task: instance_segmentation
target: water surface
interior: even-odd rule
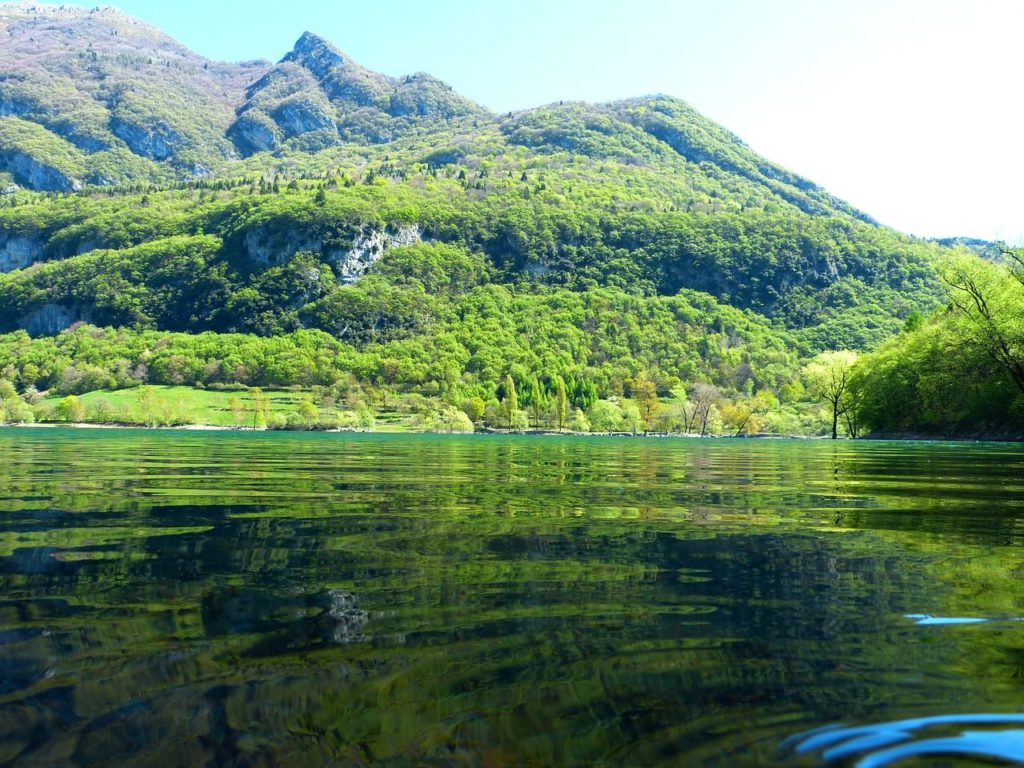
[[[788,738],[834,723],[849,728],[933,716],[1024,713],[1024,449],[1011,445],[153,432],[0,429],[0,765],[488,765],[815,765],[831,758],[823,745],[798,751]],[[835,758],[841,766],[870,754],[867,747]],[[1012,737],[1010,724],[986,723],[978,728]]]

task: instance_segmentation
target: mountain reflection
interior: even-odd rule
[[[73,765],[364,765],[784,764],[813,756],[778,751],[784,737],[833,722],[862,723],[1018,707],[1023,664],[1012,622],[917,624],[920,619],[1014,617],[1023,598],[1018,560],[1024,450],[987,445],[396,436],[266,435],[0,430],[0,660],[0,764],[59,763]]]

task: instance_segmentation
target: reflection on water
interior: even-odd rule
[[[928,717],[857,727],[827,726],[785,741],[782,746],[798,753],[820,752],[821,760],[827,764],[856,757],[856,768],[883,768],[909,758],[935,756],[967,758],[974,757],[1007,762],[1019,765],[1024,764],[1024,730],[1005,726],[1024,725],[1024,714],[972,714]],[[1000,730],[956,731],[963,725],[987,727],[1002,726]]]
[[[873,760],[887,751],[956,740],[961,755],[986,742],[960,720],[885,741],[911,727],[893,721],[966,712],[1024,712],[1024,582],[1024,450],[996,445],[393,436],[196,434],[0,429],[0,764],[135,765],[815,765],[824,760]],[[838,722],[868,730],[779,750],[786,737]]]
[[[919,626],[939,626],[961,624],[979,624],[992,622],[1002,620],[984,617],[941,617],[924,614],[908,614],[905,616]],[[1023,619],[1014,617],[1016,618],[1001,619],[1004,621],[1020,621]]]

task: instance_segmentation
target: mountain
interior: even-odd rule
[[[204,175],[237,152],[224,134],[249,83],[269,68],[263,61],[237,65],[212,62],[198,56],[153,27],[107,7],[89,11],[68,6],[4,5],[0,6],[0,39],[4,39],[4,55],[0,70],[0,153],[2,164],[18,183],[34,189],[68,191],[87,185],[111,185],[142,178],[160,181]]]
[[[422,123],[437,123],[468,116],[484,116],[484,109],[455,93],[448,85],[424,73],[394,79],[365,69],[319,37],[307,31],[297,42],[293,50],[247,89],[245,102],[237,109],[238,117],[227,132],[243,155],[277,149],[294,139],[293,146],[311,150],[322,149],[346,141],[377,143],[391,141]]]
[[[129,371],[145,371],[150,382],[214,385],[360,382],[434,397],[495,399],[506,373],[524,387],[561,378],[608,398],[642,372],[664,393],[681,381],[712,382],[739,397],[760,391],[800,393],[799,362],[821,349],[873,349],[944,300],[937,267],[951,249],[892,231],[810,181],[760,156],[736,136],[675,97],[656,95],[602,104],[561,102],[515,113],[493,114],[426,73],[394,78],[367,69],[313,33],[305,33],[279,62],[218,63],[194,54],[156,29],[111,9],[87,10],[23,5],[0,5],[0,34],[6,43],[0,77],[0,335],[0,377],[62,392],[133,383]]]
[[[423,72],[395,79],[364,68],[323,39],[307,31],[279,63],[222,64],[198,56],[153,27],[110,8],[83,9],[22,3],[0,5],[0,35],[5,41],[5,56],[0,65],[0,165],[17,183],[36,190],[74,191],[86,186],[118,186],[140,181],[165,183],[233,173],[232,161],[259,153],[311,153],[348,144],[386,144],[416,134],[446,139],[488,135],[498,139],[498,152],[523,147],[542,155],[562,150],[594,158],[611,158],[650,167],[687,161],[693,175],[734,176],[811,214],[840,212],[871,221],[811,183],[756,155],[737,137],[702,116],[683,102],[661,96],[606,105],[561,104],[499,118],[454,92],[450,86]]]
[[[484,114],[482,109],[437,79],[421,73],[397,79],[366,70],[319,37],[307,32],[277,66],[262,62],[227,64],[201,58],[156,29],[110,8],[91,9],[17,4],[0,6],[0,31],[6,52],[0,68],[0,165],[20,184],[36,190],[73,191],[89,185],[108,186],[143,180],[160,183],[208,176],[239,157],[288,145],[309,151],[349,141],[378,143],[391,140],[425,123]]]

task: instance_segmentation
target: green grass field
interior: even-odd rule
[[[110,391],[95,391],[78,396],[85,408],[85,421],[93,422],[153,424],[191,424],[224,427],[250,427],[261,421],[255,414],[255,397],[246,390],[204,390],[183,386],[152,386]],[[265,404],[263,423],[270,423],[276,418],[298,417],[301,402],[311,397],[309,393],[298,391],[266,391],[262,394]],[[61,420],[56,413],[62,398],[54,396],[44,399],[44,409],[48,406],[54,410],[53,420]],[[325,408],[317,405],[319,416],[330,418],[342,412],[336,408]]]

